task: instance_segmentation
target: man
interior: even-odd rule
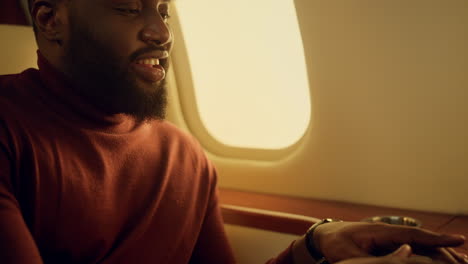
[[[195,140],[164,121],[166,100],[165,79],[173,37],[168,24],[169,14],[169,0],[31,0],[30,7],[39,48],[38,59],[39,70],[29,69],[20,74],[0,77],[0,263],[217,263],[229,264],[235,261],[225,235],[217,198],[215,170]],[[323,255],[328,261],[346,264],[389,263],[430,263],[441,261],[453,263],[466,262],[465,258],[450,248],[465,243],[463,236],[438,234],[424,230],[378,224],[331,222],[316,226],[268,263],[313,263]],[[430,257],[411,257],[413,248]]]

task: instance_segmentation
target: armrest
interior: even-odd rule
[[[285,213],[267,210],[225,204],[221,204],[221,209],[225,223],[235,225],[260,229],[277,232],[297,235],[301,235],[305,233],[309,227],[321,219],[295,214]]]

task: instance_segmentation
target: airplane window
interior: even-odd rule
[[[301,38],[293,0],[233,0],[179,0],[175,2],[191,68],[196,100],[201,121],[213,138],[226,145],[235,147],[265,149],[279,149],[287,147],[298,141],[306,131],[310,121],[311,110],[308,80]]]

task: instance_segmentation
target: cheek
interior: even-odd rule
[[[116,26],[115,23],[113,26],[104,27],[98,34],[100,41],[107,50],[113,54],[117,58],[119,58],[119,60],[128,61],[130,57],[134,52],[140,48],[142,43],[138,39],[138,29],[130,27],[127,25]]]

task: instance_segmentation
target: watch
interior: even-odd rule
[[[305,239],[307,249],[310,255],[315,259],[316,263],[317,264],[328,264],[328,262],[321,252],[320,251],[315,245],[313,239],[313,234],[316,228],[321,225],[324,224],[334,222],[342,222],[342,220],[327,218],[316,223],[310,227],[306,233],[306,237]]]

